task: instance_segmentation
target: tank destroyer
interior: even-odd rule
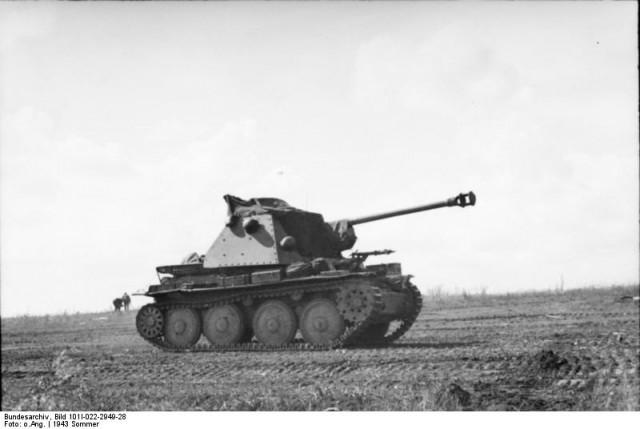
[[[151,285],[144,294],[155,301],[142,307],[136,317],[136,327],[141,337],[153,345],[165,351],[225,350],[326,349],[357,345],[386,345],[401,337],[415,321],[422,307],[422,296],[409,275],[403,274],[400,263],[366,264],[367,257],[394,252],[386,249],[368,252],[353,252],[346,258],[341,252],[351,249],[357,241],[353,226],[401,215],[447,207],[475,205],[476,197],[472,191],[440,202],[358,218],[326,222],[321,214],[300,210],[277,198],[255,198],[246,200],[230,195],[223,196],[229,209],[224,228],[204,255],[190,254],[181,264],[156,267],[159,283]]]

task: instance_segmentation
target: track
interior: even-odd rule
[[[350,346],[356,343],[362,346],[361,335],[366,332],[367,328],[378,321],[383,308],[382,296],[379,287],[369,285],[369,291],[373,304],[362,321],[347,326],[344,333],[330,344],[312,344],[299,340],[284,345],[274,346],[253,342],[223,345],[206,344],[202,342],[190,347],[177,347],[165,340],[163,336],[152,338],[141,337],[153,346],[166,352],[231,352],[236,351],[249,352],[323,350],[328,350]],[[266,291],[244,292],[237,292],[227,296],[194,304],[160,304],[156,306],[163,312],[173,309],[188,308],[199,310],[230,304],[240,304],[246,299],[259,300],[285,298],[297,293],[311,294],[318,293],[328,294],[337,292],[346,287],[362,284],[362,280],[348,280],[330,284],[323,284],[312,286],[282,287]],[[405,285],[408,289],[414,303],[412,311],[400,320],[398,326],[378,341],[371,344],[378,346],[391,343],[406,333],[418,317],[422,308],[422,297],[416,286],[410,283],[407,278]]]

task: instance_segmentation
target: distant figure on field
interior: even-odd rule
[[[122,306],[124,305],[124,302],[122,298],[117,298],[113,300],[114,310],[115,311],[120,311]]]
[[[128,311],[130,306],[131,300],[130,296],[125,292],[122,298],[122,299],[124,306],[125,311]]]

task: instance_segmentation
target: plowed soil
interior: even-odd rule
[[[602,288],[570,291],[489,296],[424,296],[424,309],[413,328],[392,346],[384,348],[355,348],[327,351],[195,353],[174,354],[157,350],[136,335],[134,312],[8,318],[2,320],[2,410],[354,410],[639,410],[639,307],[631,300],[617,300],[624,295],[637,295],[637,288]]]

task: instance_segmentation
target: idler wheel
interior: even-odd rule
[[[278,300],[274,300],[263,303],[254,314],[253,323],[254,333],[258,341],[263,344],[277,346],[286,344],[292,341],[297,331],[297,323],[295,314],[292,309],[283,302]]]
[[[344,320],[340,313],[333,302],[327,299],[320,298],[309,302],[304,308],[300,320],[300,328],[303,338],[308,342],[312,344],[326,345],[331,343],[337,339],[344,333],[345,327]]]
[[[168,311],[166,317],[164,331],[166,341],[177,348],[189,347],[195,344],[198,340],[201,334],[201,318],[199,312],[188,308],[183,308],[179,309],[173,309]]]
[[[205,311],[203,317],[203,331],[204,335],[211,344],[216,345],[224,345],[235,344],[241,342],[246,331],[243,314],[237,306],[233,305],[225,305],[211,308]]]
[[[164,319],[161,311],[155,304],[147,304],[141,308],[136,317],[136,326],[139,333],[142,337],[149,339],[156,338],[162,334],[164,325]]]

